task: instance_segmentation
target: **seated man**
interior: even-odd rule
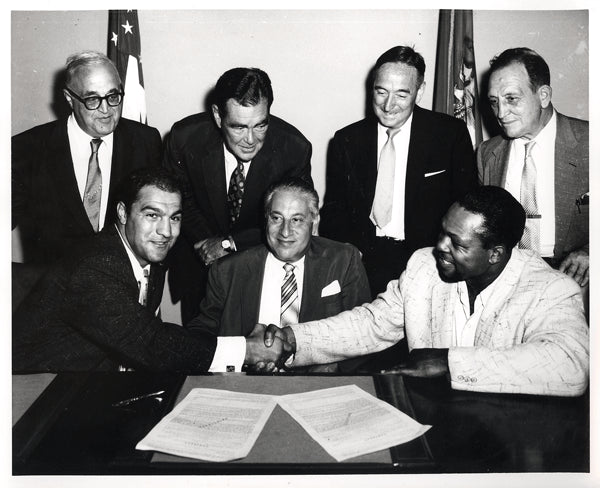
[[[16,311],[13,320],[13,372],[116,370],[135,369],[162,371],[200,372],[221,369],[220,364],[230,364],[230,359],[221,356],[228,351],[227,341],[205,334],[193,333],[175,324],[163,323],[158,316],[158,307],[161,301],[165,269],[161,264],[179,235],[181,220],[181,193],[174,178],[164,168],[138,170],[124,180],[116,208],[118,222],[81,245],[79,249],[56,263],[40,281]],[[264,326],[245,340],[245,362],[253,364],[256,350],[268,352],[263,343]]]
[[[414,253],[400,279],[391,281],[386,290],[373,302],[324,320],[279,329],[270,325],[265,336],[266,346],[277,335],[290,343],[296,354],[292,366],[334,361],[380,350],[398,341],[406,334],[410,353],[408,365],[397,369],[400,373],[417,376],[433,376],[448,375],[453,388],[477,391],[573,396],[582,394],[588,388],[589,340],[579,287],[573,279],[550,268],[534,251],[515,248],[523,233],[526,212],[511,194],[500,187],[484,186],[473,190],[453,204],[445,215],[436,249],[424,248]]]
[[[318,226],[318,195],[311,185],[299,178],[288,177],[270,186],[265,196],[264,207],[266,222],[266,243],[214,262],[210,269],[206,296],[201,304],[199,316],[188,324],[188,328],[206,330],[222,336],[246,336],[251,333],[257,323],[270,323],[281,326],[328,317],[371,300],[369,286],[358,250],[350,244],[344,244],[314,235]]]

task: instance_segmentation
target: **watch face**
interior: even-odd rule
[[[226,239],[221,242],[222,249],[229,249],[231,245],[230,241],[227,239]]]

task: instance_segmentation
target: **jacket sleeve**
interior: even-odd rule
[[[223,275],[219,271],[220,260],[217,260],[210,266],[207,285],[206,294],[202,300],[199,314],[185,325],[187,330],[199,332],[204,332],[214,336],[218,336],[220,332],[221,320],[225,306],[226,294],[222,281]]]
[[[526,322],[521,343],[507,348],[490,349],[483,347],[462,347],[450,348],[448,358],[452,387],[456,389],[489,392],[516,393],[567,396],[576,396],[585,392],[588,383],[589,353],[588,327],[584,318],[580,293],[576,284],[566,277],[550,283],[542,294],[543,298],[525,315]]]
[[[149,310],[137,302],[137,287],[120,268],[123,263],[111,257],[102,260],[94,259],[86,259],[79,264],[72,275],[65,291],[65,300],[62,308],[65,320],[110,357],[124,365],[136,369],[160,371],[199,372],[207,371],[211,363],[216,346],[216,338],[206,335],[195,334],[177,325],[163,322]]]
[[[358,250],[353,245],[351,254],[343,281],[342,286],[343,306],[345,310],[349,310],[358,305],[361,305],[371,301],[371,296],[370,289],[366,273]]]
[[[214,234],[208,222],[202,213],[195,199],[191,183],[187,166],[189,162],[183,156],[181,147],[183,143],[181,139],[183,134],[180,135],[175,124],[165,141],[163,160],[163,165],[175,175],[180,185],[182,193],[182,212],[184,217],[182,221],[182,232],[189,242],[193,244],[208,237],[212,237]]]

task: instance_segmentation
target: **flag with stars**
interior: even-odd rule
[[[141,49],[140,34],[137,10],[109,10],[108,37],[108,56],[116,65],[123,83],[125,95],[123,101],[122,117],[143,123],[147,123],[146,103],[141,61]]]

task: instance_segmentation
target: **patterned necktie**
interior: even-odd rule
[[[388,138],[381,151],[380,155],[375,193],[370,216],[371,221],[380,228],[384,227],[391,221],[393,198],[396,157],[393,139],[394,135],[399,132],[399,128],[395,130],[387,129]]]
[[[299,305],[297,285],[294,273],[294,265],[287,263],[283,266],[286,272],[281,289],[281,306],[280,321],[281,327],[298,323]]]
[[[98,149],[103,140],[95,138],[90,141],[91,149],[91,155],[89,160],[87,178],[84,192],[83,203],[88,218],[95,232],[99,232],[100,208],[101,203],[102,177],[98,157]]]
[[[232,174],[230,180],[227,198],[229,211],[230,227],[233,227],[238,218],[240,213],[245,185],[244,169],[242,161],[238,161],[237,165]]]
[[[149,276],[149,270],[144,268],[143,273],[143,277],[142,281],[138,282],[139,286],[139,297],[138,302],[143,306],[147,305],[148,296]]]
[[[525,145],[525,157],[520,190],[520,201],[526,213],[526,220],[524,233],[519,244],[519,248],[534,250],[540,252],[540,219],[536,191],[536,181],[537,173],[535,163],[531,155],[531,152],[535,142],[531,141]]]

